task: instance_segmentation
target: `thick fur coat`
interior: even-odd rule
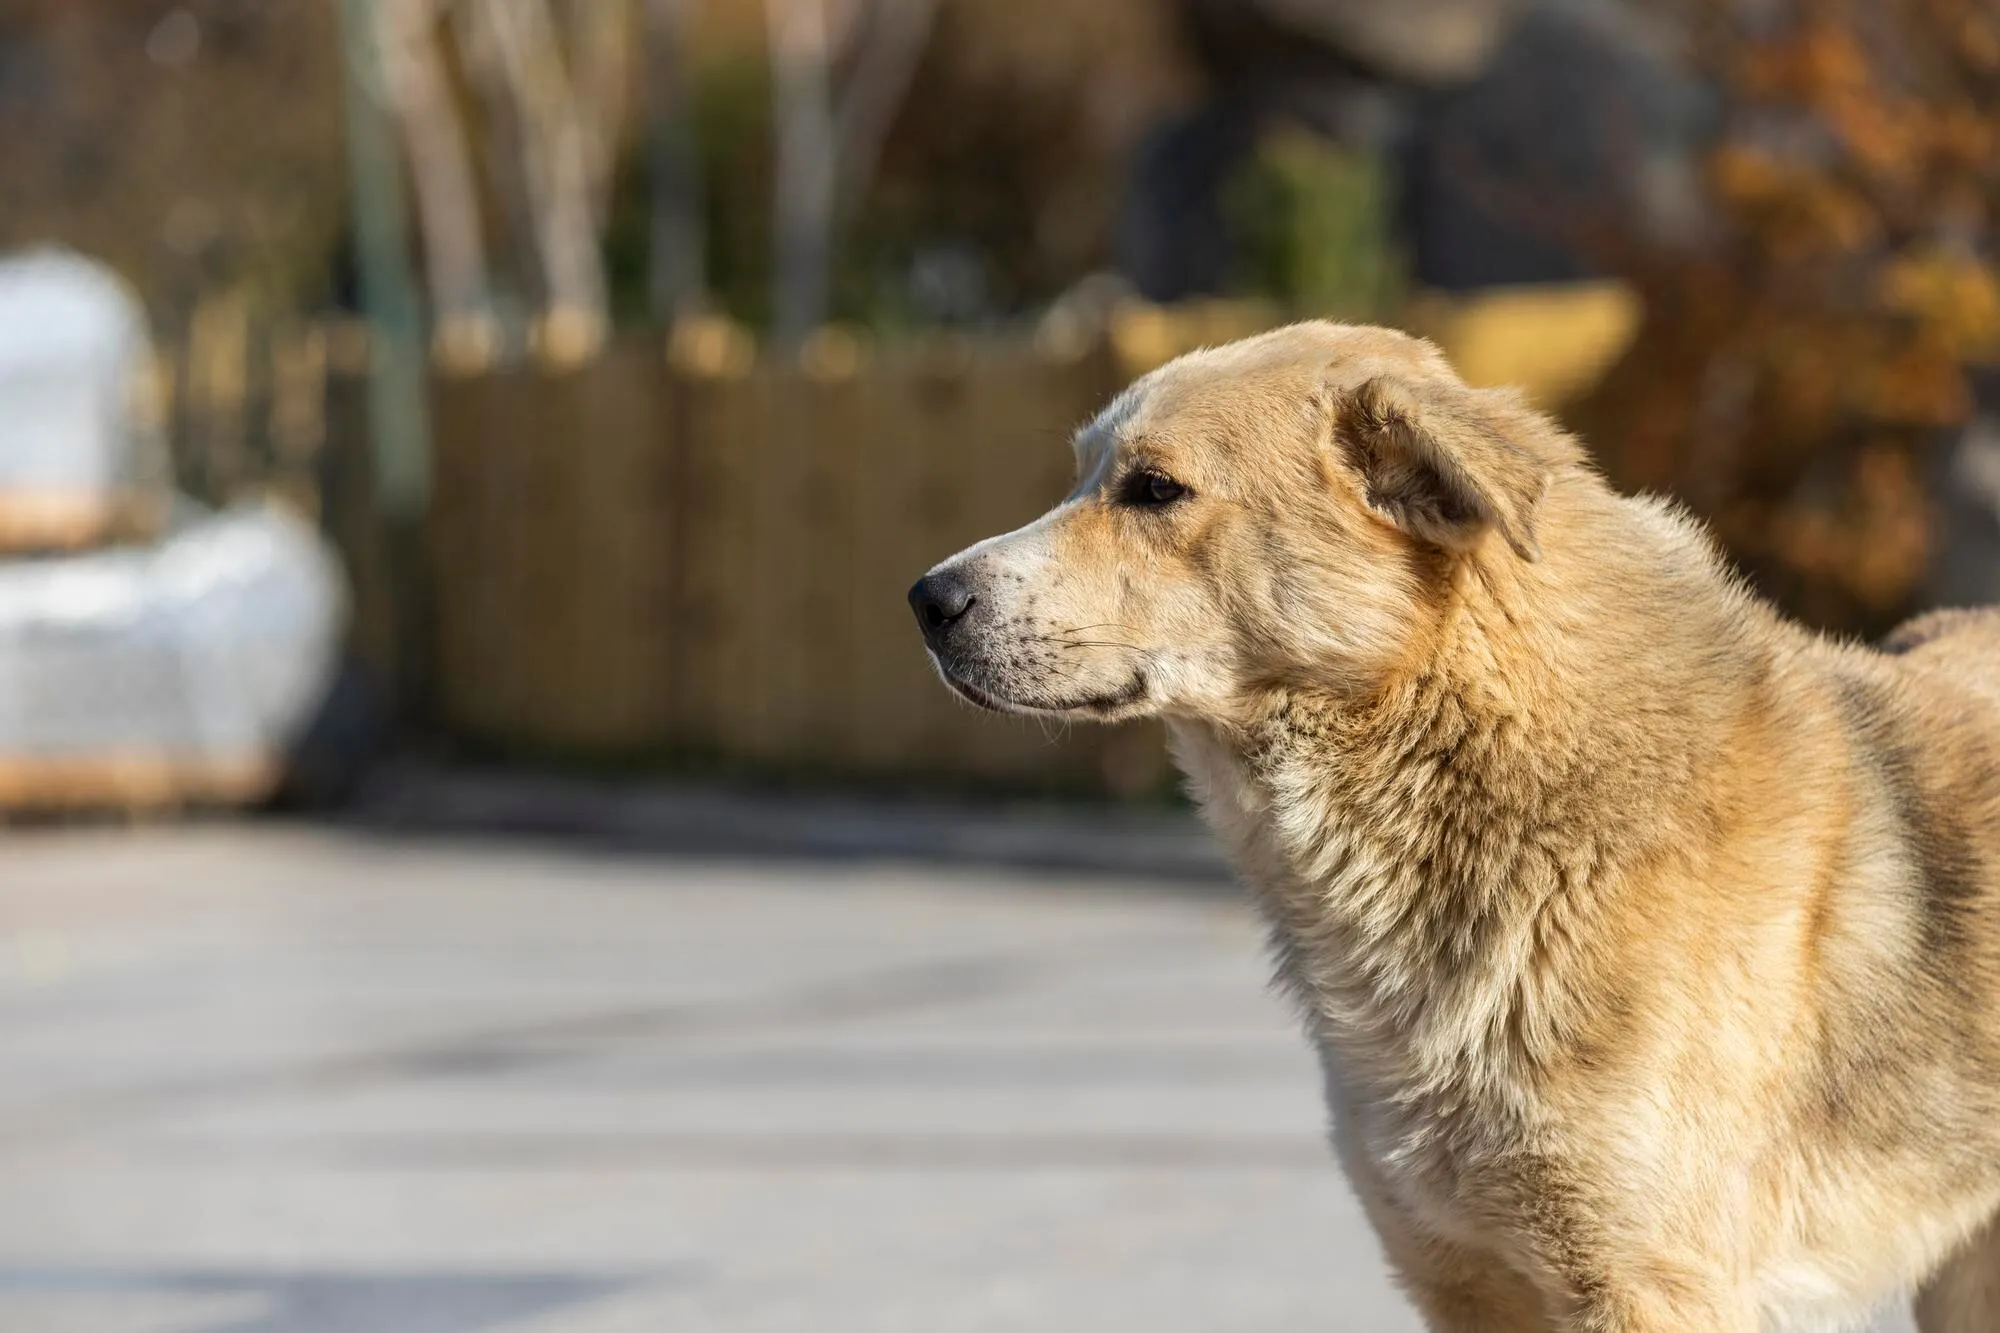
[[[1944,613],[1913,622],[1878,650],[1824,639],[1786,622],[1732,579],[1696,525],[1660,502],[1614,494],[1571,439],[1508,393],[1468,389],[1429,345],[1384,330],[1309,323],[1181,359],[1142,379],[1078,435],[1079,485],[1044,519],[945,561],[911,595],[945,682],[985,706],[1070,717],[1165,717],[1179,765],[1270,921],[1279,974],[1323,1060],[1335,1145],[1398,1277],[1433,1329],[1455,1333],[1722,1333],[1850,1327],[1883,1301],[1913,1291],[1924,1333],[2000,1331],[2000,613]]]

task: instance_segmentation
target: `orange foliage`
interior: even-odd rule
[[[1698,250],[1629,256],[1628,273],[1647,296],[1648,318],[1632,350],[1581,414],[1622,483],[1676,492],[1715,524],[1727,547],[1760,584],[1807,618],[1844,630],[1879,631],[1919,601],[1929,556],[1928,457],[1944,429],[1963,419],[1969,406],[1963,366],[2000,352],[2000,11],[1988,0],[1799,0],[1778,21],[1752,33],[1731,22],[1714,0],[1698,26],[1700,59],[1726,98],[1722,126],[1705,165],[1716,233]]]

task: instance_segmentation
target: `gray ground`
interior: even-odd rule
[[[1415,1330],[1322,1147],[1314,1072],[1285,1012],[1264,991],[1257,931],[1232,894],[1039,871],[591,854],[504,844],[397,841],[352,832],[217,828],[8,835],[0,916],[0,1330],[23,1333],[868,1333],[1027,1330]]]

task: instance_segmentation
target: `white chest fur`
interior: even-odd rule
[[[1324,1066],[1329,1109],[1349,1169],[1364,1165],[1397,1200],[1447,1234],[1461,1230],[1449,1203],[1479,1159],[1505,1157],[1535,1112],[1522,1098],[1514,1007],[1525,999],[1520,973],[1532,946],[1531,931],[1498,922],[1471,948],[1446,940],[1449,959],[1436,956],[1437,940],[1408,931],[1412,901],[1435,887],[1423,883],[1424,863],[1357,833],[1307,775],[1256,774],[1223,737],[1206,727],[1178,724],[1172,728],[1176,756],[1210,825],[1222,839],[1271,924],[1278,982],[1296,1002]]]

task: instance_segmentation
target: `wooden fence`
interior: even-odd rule
[[[531,364],[432,381],[433,507],[418,552],[373,516],[364,405],[365,344],[351,325],[252,328],[234,306],[209,311],[163,357],[155,383],[183,483],[214,500],[273,490],[320,514],[356,584],[356,649],[406,691],[415,684],[448,731],[491,751],[619,764],[701,763],[762,772],[1140,795],[1169,782],[1157,728],[1051,727],[983,714],[957,702],[932,676],[904,599],[910,582],[942,557],[1040,514],[1070,483],[1069,434],[1132,376],[1194,345],[1226,341],[1274,320],[1275,311],[1222,305],[1125,311],[1091,334],[989,342],[943,339],[880,356],[830,331],[782,366],[722,324],[688,329],[671,345],[634,337],[569,370]],[[1629,296],[1587,289],[1493,296],[1465,306],[1431,300],[1410,313],[1475,379],[1523,382],[1552,406],[1594,376],[1630,331]]]
[[[1193,345],[1224,341],[1271,321],[1262,309],[1221,306],[1126,313],[1101,334],[1066,346],[945,340],[879,358],[830,335],[782,369],[716,330],[664,354],[653,341],[628,342],[567,373],[526,367],[471,379],[439,379],[433,397],[435,472],[431,528],[437,702],[453,731],[506,749],[607,759],[698,758],[762,771],[934,778],[1018,788],[1071,788],[1129,796],[1163,788],[1169,779],[1158,728],[1081,726],[1058,733],[1034,721],[991,717],[956,701],[933,677],[904,599],[909,584],[935,562],[976,540],[1032,520],[1071,484],[1070,434],[1133,375]],[[1623,294],[1587,290],[1504,297],[1505,308],[1434,306],[1419,323],[1462,359],[1558,400],[1596,372],[1630,326]],[[1570,350],[1524,362],[1515,346],[1546,347],[1560,330],[1577,330]]]
[[[622,345],[567,374],[529,369],[437,383],[433,401],[435,468],[431,530],[438,702],[453,731],[511,749],[609,759],[692,758],[763,771],[944,779],[1010,787],[1146,792],[1167,779],[1155,728],[1078,729],[1059,736],[1034,721],[989,717],[955,701],[932,675],[904,598],[909,585],[932,564],[975,540],[1029,521],[1070,484],[1069,432],[1100,406],[1117,375],[1107,348],[1069,352],[951,342],[876,360],[838,343],[783,369],[745,357],[662,356],[654,343]]]

